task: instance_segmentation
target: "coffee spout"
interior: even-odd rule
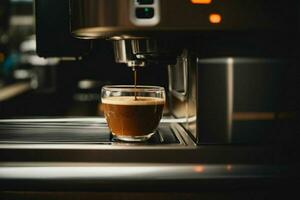
[[[174,46],[174,41],[168,41],[159,39],[149,38],[130,38],[114,37],[110,39],[113,41],[115,60],[118,63],[125,63],[129,67],[143,67],[149,63],[158,63],[166,65],[171,64],[176,64],[176,59],[179,54],[181,50],[176,46]]]
[[[141,67],[145,66],[145,61],[137,58],[135,54],[133,52],[131,44],[131,40],[126,40],[122,39],[120,40],[113,40],[114,52],[115,57],[115,61],[118,63],[125,63],[129,67],[135,68],[136,67]]]

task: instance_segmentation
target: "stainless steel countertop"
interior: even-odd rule
[[[73,180],[77,179],[88,180],[179,180],[216,179],[231,179],[254,178],[276,178],[288,175],[289,169],[286,165],[257,165],[225,164],[187,164],[149,163],[89,163],[51,162],[5,162],[0,164],[0,179],[46,180],[50,179],[67,180]]]
[[[0,144],[0,190],[64,190],[76,191],[80,190],[129,191],[136,190],[140,191],[163,190],[170,186],[173,190],[192,189],[221,187],[244,187],[261,185],[258,187],[279,187],[284,184],[288,185],[294,180],[299,180],[297,158],[297,153],[291,148],[282,146],[254,145],[195,145],[189,138],[185,131],[176,123],[172,123],[175,134],[183,141],[178,145],[155,145],[117,144],[113,145],[101,144],[63,144],[48,143],[44,144],[35,143]],[[102,123],[104,119],[96,118],[87,119],[60,119],[64,121],[73,122],[77,120],[81,122],[85,120],[97,123]],[[50,119],[35,119],[41,122],[49,122]],[[171,123],[169,118],[161,123]],[[2,122],[8,122],[12,120],[0,120]],[[14,121],[24,122],[24,120],[13,120]],[[57,122],[61,120],[53,119]]]
[[[281,188],[285,186],[292,186],[292,182],[299,180],[295,175],[297,168],[283,165],[244,165],[218,164],[190,164],[142,163],[68,163],[64,162],[54,163],[29,163],[10,163],[0,163],[0,184],[1,190],[44,191],[124,191],[191,191],[212,190],[216,191],[221,190],[233,191],[237,189],[259,189]]]

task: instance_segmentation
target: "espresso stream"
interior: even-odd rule
[[[137,82],[137,69],[133,68],[134,78],[134,89],[135,87],[134,95],[134,99],[137,100],[137,94],[136,90]]]

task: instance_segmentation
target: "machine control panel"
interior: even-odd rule
[[[159,0],[132,0],[131,3],[130,8],[131,10],[130,19],[133,24],[137,26],[154,26],[158,24],[160,20],[160,4]]]

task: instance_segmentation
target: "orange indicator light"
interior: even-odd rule
[[[211,0],[191,0],[191,3],[196,4],[209,4],[213,1]]]
[[[214,14],[210,14],[209,17],[209,19],[210,23],[217,24],[221,22],[222,20],[222,18],[220,14],[212,13]]]

